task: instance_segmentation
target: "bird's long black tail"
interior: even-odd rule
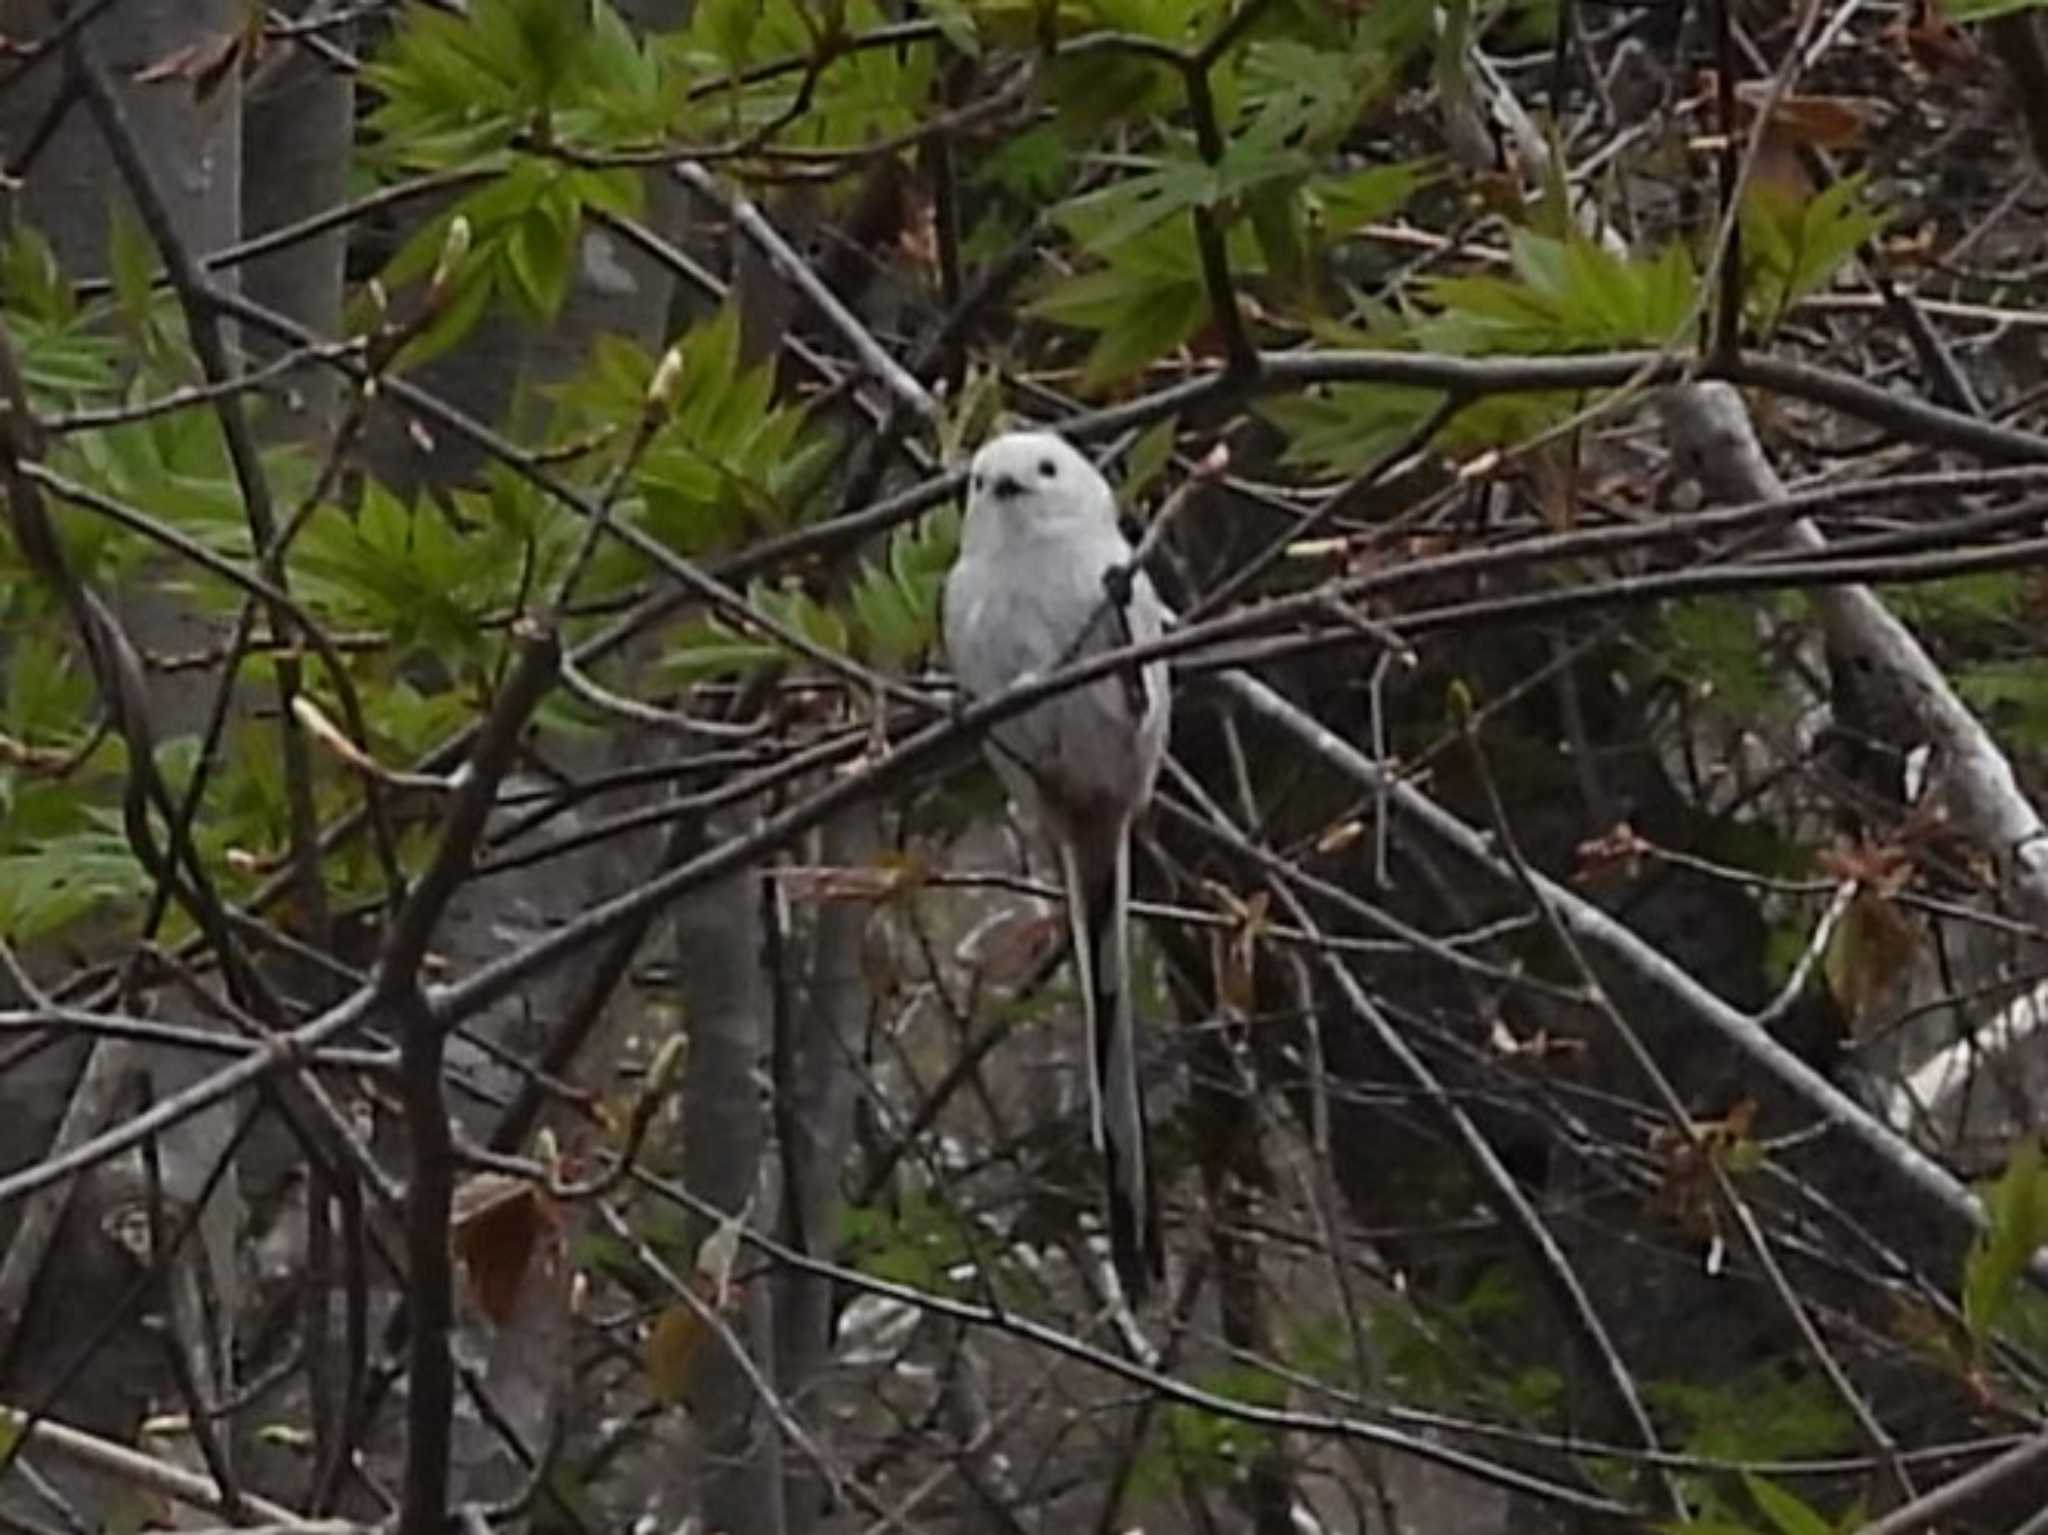
[[[1164,1272],[1163,1246],[1151,1175],[1143,1092],[1138,1070],[1135,1015],[1129,982],[1129,853],[1127,836],[1119,831],[1115,855],[1101,877],[1089,878],[1074,850],[1063,850],[1078,976],[1084,996],[1091,1070],[1091,1104],[1095,1144],[1103,1159],[1105,1194],[1113,1262],[1128,1300],[1141,1301]]]

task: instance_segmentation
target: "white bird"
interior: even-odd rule
[[[1155,660],[1058,693],[993,727],[987,747],[991,761],[1015,798],[1048,835],[1061,865],[1087,1026],[1093,1139],[1103,1158],[1113,1262],[1129,1299],[1140,1300],[1163,1269],[1163,1253],[1150,1173],[1129,974],[1130,828],[1149,798],[1166,749],[1170,714],[1167,667]],[[1062,438],[1048,433],[1012,433],[987,442],[972,460],[960,551],[945,590],[943,630],[956,678],[971,696],[984,699],[1093,655],[1150,640],[1162,633],[1167,612],[1119,528],[1113,492],[1094,466]]]

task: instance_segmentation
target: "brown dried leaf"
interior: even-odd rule
[[[538,1256],[562,1242],[562,1214],[546,1191],[527,1181],[498,1173],[483,1173],[465,1180],[455,1191],[450,1220],[452,1250],[463,1271],[469,1295],[483,1315],[501,1325],[509,1321]]]
[[[871,864],[852,866],[790,866],[776,871],[787,898],[795,902],[817,903],[837,901],[883,901],[924,885],[930,876],[929,862],[918,853],[888,853]]]
[[[934,204],[931,199],[907,182],[902,193],[901,223],[896,240],[897,253],[909,264],[929,273],[938,271],[940,256]]]
[[[1832,847],[1818,850],[1815,861],[1825,873],[1837,880],[1855,882],[1887,898],[1898,894],[1911,880],[1914,868],[1910,852],[1898,842],[1875,843],[1865,840],[1838,839]]]
[[[1918,945],[1918,932],[1888,894],[1867,884],[1858,887],[1832,938],[1823,963],[1828,986],[1853,1025],[1861,1022],[1886,998],[1907,967]]]
[[[1709,1169],[1701,1149],[1676,1130],[1662,1130],[1655,1137],[1652,1148],[1663,1160],[1663,1174],[1653,1206],[1658,1213],[1675,1223],[1690,1236],[1704,1240],[1717,1233],[1718,1219]]]
[[[1719,1236],[1719,1215],[1713,1171],[1715,1163],[1726,1168],[1748,1156],[1758,1105],[1754,1099],[1739,1099],[1721,1119],[1693,1121],[1687,1132],[1667,1127],[1653,1133],[1650,1149],[1664,1162],[1664,1176],[1655,1201],[1656,1209],[1696,1239],[1708,1240]]]
[[[202,37],[133,72],[136,83],[149,84],[170,81],[191,81],[195,100],[202,104],[215,94],[245,58],[253,63],[261,49],[262,33],[243,29]]]
[[[1244,899],[1212,880],[1204,883],[1207,891],[1230,920],[1228,925],[1211,930],[1212,977],[1219,1005],[1227,1014],[1242,1017],[1254,1010],[1256,987],[1256,956],[1258,940],[1270,925],[1268,918],[1269,892],[1261,890]]]
[[[1527,456],[1525,469],[1532,492],[1547,527],[1552,532],[1566,532],[1576,525],[1582,496],[1576,457],[1562,445],[1548,445]]]
[[[1065,919],[1057,914],[1018,913],[1001,918],[982,930],[967,957],[978,976],[999,986],[1018,982],[1032,974],[1045,954],[1060,940],[1065,928]]]
[[[691,1377],[693,1364],[710,1329],[696,1308],[678,1301],[662,1311],[648,1335],[643,1352],[643,1361],[654,1397],[665,1405],[675,1406],[684,1399]]]
[[[1913,0],[1886,34],[1911,64],[1930,76],[1974,79],[1982,64],[1968,34],[1946,17],[1938,0]]]
[[[1577,865],[1573,877],[1575,883],[1589,883],[1617,872],[1628,878],[1636,877],[1642,859],[1654,850],[1653,845],[1639,836],[1628,822],[1620,822],[1603,835],[1583,841],[1576,847]]]
[[[1771,133],[1789,141],[1828,151],[1844,150],[1860,146],[1882,109],[1881,103],[1864,98],[1794,94],[1788,92],[1771,107]],[[1740,81],[1734,88],[1739,117],[1747,124],[1766,108],[1773,85],[1769,80]]]

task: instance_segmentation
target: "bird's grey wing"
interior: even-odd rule
[[[1064,800],[1089,819],[1127,821],[1146,800],[1157,772],[1169,702],[1164,667],[1135,666],[1114,671],[1056,695],[1028,716],[1020,749],[1034,754],[1049,795]],[[1067,667],[1158,635],[1162,611],[1148,580],[1134,581],[1128,607],[1117,606],[1104,587],[1103,574],[1130,552],[1120,539],[1111,548],[1097,547],[1071,570],[1065,583],[1048,583],[1041,588],[1045,627],[1062,637],[1055,663]]]

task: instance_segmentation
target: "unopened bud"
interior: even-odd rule
[[[673,410],[680,392],[684,363],[681,346],[672,346],[663,354],[646,392],[646,406],[649,412],[665,416]]]
[[[674,1086],[684,1059],[687,1038],[682,1034],[677,1032],[664,1040],[655,1053],[644,1080],[643,1097],[655,1100],[665,1097]]]
[[[451,219],[429,286],[428,303],[434,304],[444,300],[469,253],[472,241],[472,228],[466,216],[458,214]]]

